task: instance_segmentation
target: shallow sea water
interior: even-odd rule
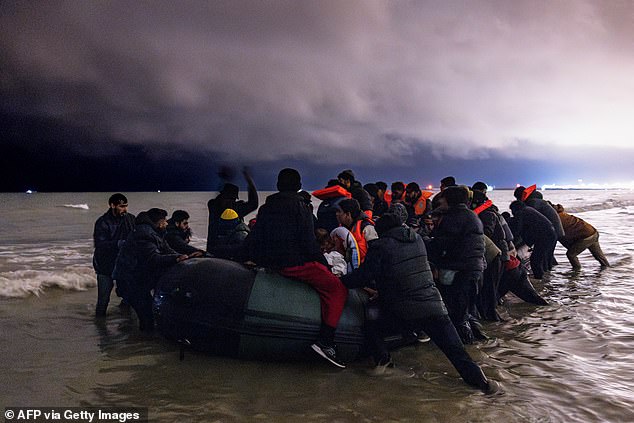
[[[317,360],[309,362],[265,362],[228,359],[188,351],[180,362],[178,346],[155,335],[142,335],[136,328],[136,319],[117,307],[118,299],[113,295],[107,321],[99,323],[93,320],[96,287],[90,263],[92,223],[104,210],[108,193],[39,194],[27,198],[22,194],[0,194],[0,223],[5,228],[22,228],[0,233],[0,373],[4,382],[0,386],[0,406],[148,406],[151,421],[226,422],[237,421],[320,421],[363,422],[404,421],[447,422],[634,422],[634,303],[633,296],[634,208],[631,204],[632,193],[545,192],[546,198],[562,203],[600,230],[602,246],[613,267],[602,270],[586,251],[581,256],[583,271],[572,272],[561,247],[556,251],[560,265],[535,287],[551,304],[542,308],[525,304],[510,295],[499,309],[504,322],[484,324],[490,340],[467,348],[489,376],[499,381],[504,392],[488,397],[466,386],[432,342],[402,349],[393,354],[398,368],[382,377],[369,374],[369,362],[358,361],[341,372]],[[132,213],[154,206],[189,209],[198,245],[204,244],[207,193],[130,193],[129,198]],[[502,210],[510,202],[512,192],[493,192],[492,197]]]

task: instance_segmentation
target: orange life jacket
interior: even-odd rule
[[[433,197],[433,192],[427,191],[423,191],[422,190],[421,195],[413,206],[415,214],[415,215],[420,216],[424,214],[426,209],[427,201],[432,195]]]
[[[488,200],[482,204],[474,209],[473,211],[478,215],[483,211],[487,209],[493,205],[492,201],[490,200]]]
[[[340,197],[344,196],[350,199],[352,196],[348,190],[343,187],[339,185],[333,186],[313,191],[312,195],[316,197],[321,200],[324,200],[330,198],[336,197]]]
[[[536,184],[535,184],[528,187],[524,190],[522,194],[521,201],[526,201],[530,195],[531,194],[536,190]]]
[[[375,224],[371,219],[366,219],[364,218],[354,223],[350,231],[357,242],[357,247],[359,258],[360,263],[363,263],[368,249],[366,240],[363,234],[363,228],[369,224]],[[365,225],[364,222],[368,222]]]

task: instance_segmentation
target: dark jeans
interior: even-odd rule
[[[95,312],[96,316],[105,316],[106,312],[110,299],[111,292],[113,288],[114,283],[111,277],[107,275],[97,274],[97,281],[98,297]]]
[[[154,321],[152,308],[153,300],[151,292],[152,288],[139,285],[136,281],[125,278],[121,278],[117,280],[117,285],[123,296],[123,299],[133,308],[137,315],[139,320],[139,325],[141,330],[150,330],[154,328]]]
[[[379,320],[366,322],[366,335],[369,348],[374,359],[377,364],[389,356],[383,337],[387,334],[394,333],[395,328],[411,332],[423,330],[446,356],[467,384],[482,389],[486,388],[488,381],[481,369],[468,354],[450,318],[446,315],[424,319],[410,320],[403,320],[393,314],[386,313],[382,311],[382,316]]]

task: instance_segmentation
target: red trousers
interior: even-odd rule
[[[327,267],[320,263],[316,262],[308,262],[302,265],[284,268],[280,271],[281,275],[307,283],[311,286],[318,292],[321,303],[321,315],[323,323],[333,328],[336,328],[345,305],[347,299],[348,291],[339,278],[334,275]]]

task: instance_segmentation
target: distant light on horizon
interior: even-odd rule
[[[598,190],[605,189],[603,190],[612,189],[627,189],[634,190],[634,181],[626,182],[598,183],[584,183],[582,179],[578,179],[579,184],[562,184],[562,185],[554,183],[552,184],[546,184],[542,185],[541,190],[556,189],[563,190],[570,189],[568,190],[579,189],[593,189]]]

